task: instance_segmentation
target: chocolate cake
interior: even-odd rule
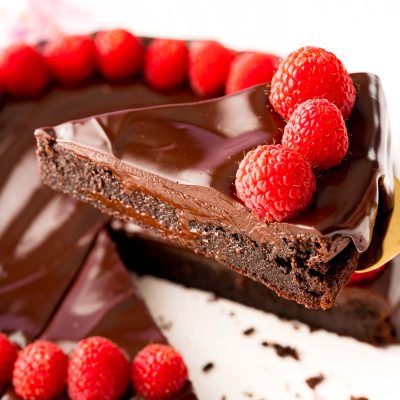
[[[42,185],[38,172],[35,150],[34,128],[50,120],[57,124],[66,119],[83,117],[96,112],[136,106],[143,103],[143,95],[150,105],[168,101],[184,101],[194,98],[188,90],[179,91],[168,97],[151,90],[139,82],[110,86],[102,82],[92,82],[78,88],[53,87],[39,98],[25,100],[13,99],[2,101],[0,111],[0,325],[0,331],[9,334],[17,333],[24,338],[24,342],[30,342],[40,337],[55,338],[59,329],[59,314],[63,311],[62,321],[67,314],[67,307],[75,301],[73,295],[78,297],[80,311],[96,298],[106,299],[112,289],[121,291],[118,303],[103,303],[97,310],[96,320],[91,320],[92,325],[87,325],[64,330],[62,340],[77,340],[85,334],[102,334],[119,343],[129,354],[133,354],[141,343],[166,340],[152,320],[137,293],[129,274],[124,270],[104,232],[91,253],[96,236],[108,218],[93,208],[59,194]],[[99,272],[99,281],[88,282],[90,294],[75,285],[80,282],[84,287],[89,269]],[[122,316],[126,312],[135,312],[132,324],[120,325],[128,320]],[[186,392],[176,399],[196,399],[189,386]],[[11,389],[0,395],[3,399],[18,399]],[[101,259],[102,247],[108,256]],[[145,321],[149,330],[143,331]],[[109,269],[113,274],[104,273]]]
[[[145,305],[141,299],[133,282],[133,277],[125,268],[121,262],[113,244],[104,230],[98,235],[94,246],[61,303],[41,334],[39,338],[56,342],[70,342],[74,343],[84,338],[92,336],[102,336],[108,338],[121,347],[131,358],[135,356],[137,352],[150,343],[167,343],[165,338],[151,317]],[[189,382],[182,393],[170,399],[197,399]],[[1,398],[19,398],[11,389]]]
[[[400,277],[400,258],[393,260],[380,274],[377,279],[343,288],[337,297],[335,306],[327,310],[308,309],[292,301],[288,301],[280,297],[263,285],[233,271],[213,260],[183,249],[149,237],[138,227],[121,227],[113,223],[112,235],[116,242],[122,259],[128,268],[142,275],[153,275],[202,290],[211,290],[217,295],[264,311],[273,313],[284,319],[297,320],[307,323],[312,329],[324,329],[342,335],[351,336],[363,341],[379,345],[398,341],[400,337],[400,294],[395,288]]]
[[[44,182],[55,190],[70,194],[114,216],[134,221],[173,243],[212,258],[238,272],[266,285],[281,296],[309,307],[326,309],[334,305],[337,294],[357,267],[358,254],[368,249],[379,203],[385,210],[390,211],[393,187],[392,165],[389,155],[390,140],[385,101],[379,79],[371,74],[360,73],[351,75],[358,90],[356,103],[348,124],[350,147],[346,160],[339,166],[319,174],[314,201],[308,209],[288,223],[261,223],[234,195],[233,181],[237,166],[244,153],[259,144],[280,141],[284,121],[267,105],[268,97],[264,85],[256,86],[233,95],[196,103],[130,110],[96,116],[36,131],[40,167]]]
[[[378,202],[378,181],[382,190],[379,203],[390,209],[391,171],[387,157],[388,138],[387,117],[379,81],[374,75],[356,74],[352,76],[359,89],[357,104],[349,124],[352,148],[348,158],[342,166],[318,176],[318,194],[311,208],[289,223],[261,226],[238,201],[233,193],[232,180],[243,151],[268,140],[280,140],[283,120],[256,100],[266,96],[263,85],[229,98],[203,103],[199,107],[211,107],[210,112],[202,117],[191,103],[177,109],[194,110],[185,117],[197,126],[174,125],[160,134],[159,128],[165,128],[162,120],[145,121],[153,143],[142,143],[144,159],[130,159],[129,162],[138,163],[149,187],[163,194],[137,191],[127,197],[119,174],[103,167],[114,156],[92,148],[96,135],[88,136],[88,153],[100,155],[96,160],[82,162],[82,158],[49,139],[49,130],[40,139],[44,170],[57,175],[47,177],[54,186],[62,185],[67,192],[75,190],[72,174],[76,174],[77,183],[88,184],[97,206],[104,210],[102,193],[112,214],[137,216],[148,229],[137,239],[118,238],[118,248],[129,268],[142,273],[152,273],[184,284],[202,288],[285,317],[302,320],[314,327],[320,327],[376,343],[394,341],[395,296],[392,287],[397,280],[394,268],[386,271],[372,286],[345,290],[336,298],[337,306],[327,312],[310,310],[282,299],[264,286],[213,261],[183,249],[143,239],[149,235],[157,235],[210,256],[257,279],[268,278],[280,293],[315,307],[331,305],[336,293],[354,270],[358,253],[368,247]],[[104,78],[95,77],[73,88],[54,83],[41,95],[27,100],[5,95],[0,102],[0,332],[21,333],[26,343],[41,338],[64,342],[73,342],[89,335],[103,335],[113,340],[131,355],[149,341],[165,342],[165,338],[151,319],[128,273],[123,267],[107,234],[100,230],[110,218],[91,207],[56,193],[41,185],[34,154],[35,142],[32,132],[38,127],[57,125],[62,122],[125,109],[199,101],[187,86],[165,93],[151,89],[138,79],[110,85]],[[129,136],[117,135],[112,143],[102,130],[97,129],[102,143],[108,143],[117,156],[132,157],[131,144],[122,142]],[[175,110],[169,106],[137,112],[162,116]],[[128,246],[143,248],[143,257],[133,262]],[[166,197],[168,186],[158,187],[159,181],[186,191]],[[0,391],[0,399],[18,399],[12,390]],[[192,388],[188,385],[185,392],[176,398],[195,399]],[[176,134],[182,145],[174,150],[167,146]],[[236,109],[246,117],[238,124],[231,118]],[[182,150],[181,164],[171,167],[175,157]],[[267,115],[252,126],[252,115]],[[203,211],[214,217],[212,223],[207,223]],[[236,218],[232,227],[241,232],[235,232],[225,223]],[[241,129],[248,129],[248,135],[239,135]],[[192,201],[202,192],[201,202]],[[206,129],[201,129],[202,119],[206,120]],[[155,250],[165,257],[155,258]],[[234,210],[230,216],[221,210]],[[118,121],[117,115],[106,122]],[[219,128],[214,134],[209,126]],[[245,270],[254,262],[253,270]],[[108,133],[119,128],[113,125]],[[225,137],[229,130],[234,136]],[[354,290],[358,295],[347,295]]]

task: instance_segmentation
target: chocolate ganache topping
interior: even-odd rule
[[[195,96],[186,88],[167,95],[153,91],[141,82],[126,83],[119,85],[109,85],[102,82],[91,82],[78,88],[54,87],[37,99],[8,99],[0,104],[0,331],[8,333],[21,332],[27,341],[43,338],[71,341],[78,340],[89,334],[102,334],[112,339],[132,354],[148,340],[165,341],[136,292],[127,272],[121,270],[122,266],[115,261],[117,257],[108,239],[102,234],[92,252],[93,243],[100,228],[109,219],[91,207],[59,194],[42,185],[38,172],[33,132],[35,128],[49,123],[57,124],[69,119],[83,118],[92,114],[134,107],[196,100]],[[88,324],[82,325],[81,313],[90,306],[94,307],[91,316],[95,316]],[[192,389],[190,384],[176,399],[196,399]],[[2,399],[19,399],[11,388],[0,395]],[[132,310],[136,311],[136,319],[131,320],[119,318]],[[110,293],[117,294],[112,303],[104,301]],[[96,272],[89,276],[88,270]]]
[[[385,102],[378,76],[360,73],[351,75],[357,88],[357,100],[348,123],[350,146],[347,156],[340,166],[317,174],[317,189],[313,202],[309,208],[289,222],[266,224],[259,222],[235,197],[233,182],[237,167],[245,152],[260,144],[279,142],[285,122],[271,109],[264,85],[245,90],[237,94],[202,102],[138,109],[101,115],[47,129],[64,147],[71,148],[82,156],[92,158],[98,163],[127,179],[134,169],[146,171],[149,185],[163,186],[158,177],[189,187],[188,192],[197,190],[203,207],[207,209],[207,199],[214,198],[220,200],[222,212],[209,210],[213,217],[224,225],[237,224],[240,231],[245,231],[252,239],[262,243],[282,231],[292,234],[300,234],[305,231],[312,235],[330,237],[338,234],[351,237],[358,251],[365,251],[369,246],[379,201],[390,210],[393,188],[393,179],[390,152],[389,130]],[[173,201],[182,208],[190,208],[187,196],[177,196]]]
[[[33,132],[35,128],[49,123],[57,124],[69,119],[81,118],[92,114],[132,107],[187,101],[196,99],[186,88],[172,94],[164,95],[150,89],[140,82],[111,86],[98,81],[76,88],[54,87],[39,98],[23,100],[8,99],[0,105],[0,331],[6,332],[21,331],[29,341],[38,336],[57,307],[81,267],[99,228],[108,218],[91,207],[56,193],[42,185],[38,172]]]

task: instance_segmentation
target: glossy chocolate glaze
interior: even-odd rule
[[[0,331],[21,330],[29,339],[37,336],[58,304],[85,257],[97,230],[106,217],[90,207],[55,193],[42,185],[38,174],[33,133],[35,128],[50,122],[56,124],[71,118],[79,118],[95,113],[143,105],[163,104],[167,101],[187,101],[195,96],[185,89],[172,95],[164,95],[148,89],[144,84],[136,82],[112,87],[100,82],[94,82],[78,89],[54,88],[39,98],[30,100],[5,102],[0,109],[0,325]]]
[[[55,193],[42,186],[38,175],[32,138],[17,128],[19,119],[9,120],[6,115],[0,112],[0,129],[2,137],[0,144],[0,282],[0,331],[9,332],[20,330],[28,340],[37,336],[56,308],[77,272],[89,249],[92,241],[104,217],[89,207]],[[6,128],[10,128],[9,134],[5,134]]]
[[[166,340],[152,319],[133,282],[133,277],[124,267],[107,233],[103,231],[99,236],[79,275],[75,280],[73,285],[64,298],[60,306],[42,334],[41,338],[53,341],[70,341],[75,342],[90,336],[104,336],[114,341],[131,357],[135,356],[137,352],[150,342],[165,344]]]
[[[200,220],[207,214],[224,226],[234,226],[234,231],[244,232],[252,239],[261,243],[285,232],[291,234],[308,234],[327,237],[342,235],[350,237],[360,252],[366,250],[371,238],[379,197],[379,181],[382,177],[382,200],[390,206],[393,187],[392,167],[389,152],[389,130],[385,102],[379,79],[374,75],[361,73],[351,75],[358,89],[357,100],[348,124],[350,148],[346,158],[340,166],[317,174],[317,189],[312,206],[288,223],[263,224],[258,221],[235,197],[233,182],[238,163],[245,152],[259,144],[270,143],[280,140],[284,122],[271,108],[267,101],[268,97],[263,85],[245,90],[237,94],[199,103],[167,106],[107,114],[61,125],[48,131],[60,144],[82,156],[95,159],[98,164],[110,169],[124,181],[129,181],[131,175],[145,170],[146,184],[168,203],[173,201],[176,208],[188,210]],[[168,199],[169,186],[163,191],[162,177],[177,185],[176,190],[186,194]],[[191,196],[198,201],[192,208],[189,202]],[[218,213],[214,208],[214,204],[219,203]]]
[[[67,341],[75,342],[87,337],[97,335],[107,337],[122,348],[132,359],[138,352],[149,343],[167,343],[165,338],[150,315],[134,284],[133,277],[124,267],[108,234],[104,230],[99,236],[79,275],[57,311],[41,336],[44,339],[58,342]],[[170,398],[172,399],[192,400],[196,398],[189,383],[182,394]]]
[[[74,290],[74,282],[91,247],[96,233],[107,218],[92,208],[58,194],[42,185],[38,174],[33,133],[35,128],[49,123],[58,124],[66,120],[86,117],[92,114],[128,108],[194,100],[194,95],[186,88],[171,94],[164,94],[153,91],[140,82],[134,82],[111,86],[102,82],[92,82],[82,87],[76,88],[53,87],[41,97],[30,100],[11,100],[0,102],[0,331],[8,332],[21,331],[28,341],[38,337],[58,308],[68,290]],[[89,326],[93,331],[106,333],[126,347],[135,337],[143,343],[147,333],[149,341],[161,337],[155,325],[147,331],[141,330],[141,336],[135,332],[136,326],[128,325],[132,332],[112,332],[111,325],[114,321],[109,316],[102,321],[98,320],[96,326]],[[104,295],[117,288],[114,283],[101,280],[97,286],[97,297],[101,298],[100,290],[104,290]],[[194,399],[191,388],[176,399]],[[10,389],[2,398],[18,398]],[[123,298],[114,312],[124,311]],[[77,335],[77,330],[68,331],[70,340]],[[99,306],[97,316],[106,315]],[[149,318],[146,311],[144,319]],[[113,316],[118,320],[118,313]],[[51,325],[54,330],[54,320]]]

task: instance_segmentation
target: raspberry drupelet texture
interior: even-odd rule
[[[139,352],[132,363],[131,370],[131,378],[135,391],[146,400],[160,400],[169,398],[172,395],[177,394],[183,390],[188,378],[188,371],[183,359],[179,353],[169,346],[161,344],[152,344],[147,346]]]
[[[269,222],[286,220],[292,218],[308,206],[311,202],[316,186],[315,178],[309,163],[297,152],[278,144],[260,146],[248,152],[241,162],[237,171],[235,183],[237,196],[249,208],[257,215],[260,220]]]
[[[273,76],[279,64],[279,58],[274,55],[255,52],[248,52],[237,55],[231,65],[226,86],[226,93],[230,94],[258,84],[271,82]]]
[[[280,64],[271,82],[270,102],[277,112],[286,120],[288,120],[297,106],[301,103],[307,100],[317,98],[324,98],[335,104],[342,113],[345,119],[349,118],[356,96],[356,91],[351,78],[344,67],[341,61],[332,53],[317,47],[307,46],[309,47],[303,47],[293,52],[285,59]]]
[[[340,110],[332,103],[325,99],[312,99],[300,104],[294,111],[284,129],[284,133],[282,139],[282,144],[286,147],[296,151],[303,155],[306,160],[309,161],[313,168],[322,169],[327,169],[335,166],[341,163],[348,149],[349,142],[346,125]]]
[[[228,75],[230,66],[236,54],[231,50],[226,48],[218,42],[212,41],[196,41],[191,43],[189,54],[189,76],[192,89],[197,96],[208,97],[215,96],[223,93]]]
[[[71,356],[68,371],[68,391],[69,395],[72,400],[117,400],[121,398],[127,390],[129,382],[129,363],[124,353],[113,343],[107,339],[102,337],[90,337],[78,342]]]
[[[149,45],[146,50],[144,69],[144,74],[147,82],[156,89],[161,90],[168,90],[173,89],[181,85],[187,79],[188,59],[188,50],[184,41],[180,40],[162,39],[154,39]]]
[[[53,399],[62,394],[66,385],[68,358],[56,344],[45,341],[37,341],[32,343],[20,351],[14,366],[13,375],[13,383],[15,391],[23,400],[48,400]]]
[[[95,45],[97,53],[97,60],[99,69],[105,78],[112,80],[123,80],[131,77],[138,73],[142,67],[144,56],[144,48],[139,38],[124,29],[115,29],[109,31],[99,32],[95,38]]]
[[[7,336],[1,333],[0,334],[0,392],[2,389],[4,384],[11,382],[14,364],[17,358],[18,353],[17,350],[17,346],[9,340]]]
[[[50,42],[45,46],[44,55],[53,75],[61,82],[69,84],[75,84],[90,78],[94,73],[96,69],[96,56],[95,47],[92,39],[86,36],[76,35],[61,36]]]
[[[50,72],[43,56],[35,48],[25,44],[15,44],[0,52],[0,87],[10,94],[15,96],[28,97],[36,95],[42,92],[48,84],[50,79]]]

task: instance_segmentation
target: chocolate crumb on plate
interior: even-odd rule
[[[263,347],[271,347],[276,351],[277,355],[283,358],[286,357],[290,357],[298,361],[300,360],[300,358],[298,352],[295,348],[288,346],[284,346],[277,343],[272,343],[265,341],[261,343]]]
[[[250,336],[254,334],[255,332],[255,328],[251,327],[243,331],[243,335],[248,336]]]
[[[214,363],[210,362],[206,363],[202,368],[202,371],[206,373],[213,369],[214,367]]]
[[[368,398],[363,396],[359,397],[355,396],[351,396],[350,400],[369,400]]]
[[[309,378],[305,381],[309,387],[313,390],[322,382],[323,382],[325,378],[323,374],[321,372],[319,375],[312,377]]]

